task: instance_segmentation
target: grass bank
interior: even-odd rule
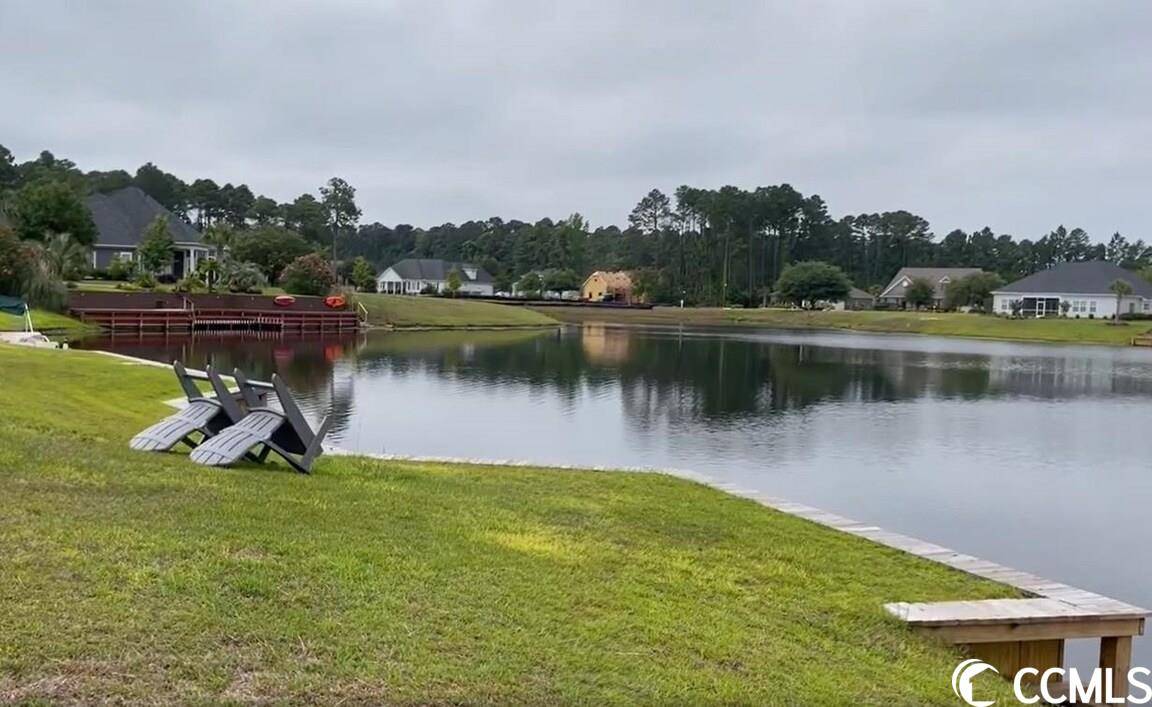
[[[1125,326],[1112,326],[1103,320],[1075,319],[1016,319],[957,313],[864,311],[798,311],[779,309],[737,309],[657,307],[650,310],[606,309],[550,306],[543,310],[556,319],[571,323],[600,323],[660,325],[741,326],[772,328],[791,328],[840,329],[872,332],[907,333],[1009,340],[1090,344],[1129,345],[1131,338],[1152,328],[1148,322],[1132,322]]]
[[[0,702],[178,702],[523,703],[955,704],[948,680],[957,657],[945,647],[921,640],[882,613],[883,602],[1010,596],[1003,587],[775,512],[700,485],[659,475],[389,462],[357,458],[322,457],[310,478],[276,468],[209,469],[193,465],[183,456],[130,452],[125,443],[132,432],[171,411],[157,401],[177,392],[169,373],[86,352],[0,348],[0,574]],[[981,691],[1007,700],[1006,685],[991,679]]]
[[[32,310],[32,318],[34,326],[38,331],[52,333],[60,333],[70,335],[80,335],[93,333],[99,329],[62,314],[41,310]],[[22,331],[25,327],[25,321],[23,317],[0,312],[0,331]]]
[[[355,299],[364,305],[368,312],[368,323],[377,326],[389,326],[399,328],[486,328],[555,326],[556,320],[545,314],[523,307],[436,297],[372,294],[356,294]]]

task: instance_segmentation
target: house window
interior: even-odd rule
[[[1097,310],[1097,301],[1093,300],[1089,302],[1089,312],[1094,314]]]
[[[1010,308],[1010,301],[1007,299],[1003,299],[1001,302],[1001,307],[1000,307],[1002,311],[1008,311]]]
[[[1043,317],[1059,314],[1059,298],[1051,297],[1024,297],[1022,303],[1022,314],[1026,317]]]
[[[119,251],[116,257],[121,260],[128,261],[132,261],[134,258],[134,251]]]

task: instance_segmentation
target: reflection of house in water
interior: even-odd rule
[[[1152,381],[1140,374],[1146,364],[1109,356],[1110,352],[1101,352],[1099,356],[999,357],[992,359],[990,378],[991,387],[997,391],[1043,398],[1091,397],[1107,395],[1152,395]]]
[[[582,337],[581,342],[584,353],[588,360],[595,363],[610,364],[617,364],[625,362],[629,355],[630,343],[633,337],[628,331],[622,329],[600,325],[585,325],[582,330]]]

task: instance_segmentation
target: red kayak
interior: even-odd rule
[[[324,302],[327,307],[334,309],[343,309],[347,303],[346,297],[343,295],[333,295],[325,298]]]

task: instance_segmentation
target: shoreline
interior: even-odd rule
[[[989,561],[914,537],[885,530],[881,527],[770,494],[763,491],[721,481],[707,474],[688,469],[640,466],[586,465],[535,462],[527,459],[492,459],[430,455],[413,455],[364,452],[327,444],[323,446],[326,454],[337,457],[374,460],[384,462],[427,463],[489,468],[530,469],[571,472],[616,473],[637,473],[672,477],[700,484],[732,496],[752,501],[769,509],[805,520],[833,531],[864,539],[872,543],[1017,589],[1029,596],[1047,596],[1072,593],[1102,601],[1118,601],[1068,585]],[[171,370],[169,365],[124,354],[95,350],[99,354],[106,355],[128,363]],[[179,410],[188,404],[185,398],[173,398],[161,402]],[[227,381],[232,381],[231,376],[222,376]]]
[[[602,311],[585,313],[574,307],[566,310],[561,306],[554,306],[549,313],[563,323],[576,326],[608,326],[624,328],[661,327],[674,329],[687,327],[738,330],[812,331],[929,336],[985,341],[1134,348],[1131,340],[1152,330],[1151,322],[1136,322],[1117,327],[1104,320],[1070,319],[1036,320],[1012,320],[989,315],[949,313],[897,313],[870,311],[852,312],[816,312],[763,309],[720,309],[660,307],[638,313],[613,312],[605,317]],[[974,323],[992,328],[1016,327],[1023,332],[964,330],[952,325],[965,325]],[[1055,330],[1054,334],[1027,330],[1038,325]]]

